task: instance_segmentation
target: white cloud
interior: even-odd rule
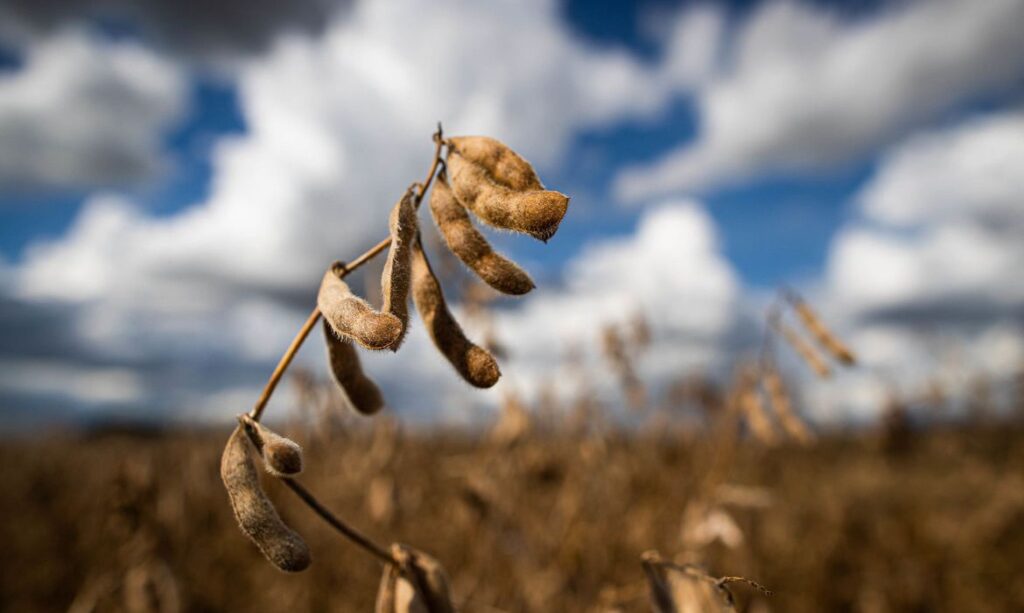
[[[842,230],[835,239],[829,263],[829,282],[836,301],[862,316],[903,310],[955,316],[959,308],[971,308],[987,316],[1010,315],[1024,308],[1024,280],[1018,272],[1024,257],[1024,209],[1019,198],[1024,186],[1024,113],[1011,112],[966,122],[954,128],[911,138],[885,157],[878,172],[857,197],[864,220]]]
[[[28,360],[24,361],[0,361],[0,385],[10,393],[34,394],[103,407],[133,405],[145,398],[146,392],[141,380],[131,369],[123,368],[88,367],[49,362]]]
[[[787,1],[767,3],[742,24],[732,41],[730,63],[697,94],[700,123],[697,141],[675,149],[653,164],[624,171],[616,180],[617,193],[626,200],[639,200],[674,191],[700,189],[730,181],[769,173],[826,169],[866,155],[940,113],[981,96],[1016,85],[1024,68],[1024,40],[1017,25],[1024,21],[1024,4],[1016,0],[944,0],[900,4],[868,19],[850,23],[822,9]]]
[[[65,30],[30,45],[24,67],[8,74],[0,74],[0,189],[21,188],[77,188],[130,182],[149,177],[161,167],[161,135],[183,110],[186,80],[177,66],[134,43],[104,41],[78,31]]]
[[[538,384],[553,377],[568,346],[574,345],[587,357],[591,367],[601,368],[600,331],[605,324],[625,325],[639,312],[650,322],[654,342],[641,366],[641,376],[657,383],[690,370],[714,371],[728,355],[728,338],[735,333],[742,311],[742,289],[734,272],[719,250],[714,224],[699,204],[685,201],[664,203],[644,214],[634,234],[625,237],[595,241],[567,265],[565,290],[539,292],[516,310],[501,314],[498,323],[501,339],[507,343],[513,358],[508,367],[529,391],[535,391]]]
[[[579,129],[658,110],[670,95],[659,74],[627,53],[593,48],[571,34],[554,1],[479,3],[457,0],[436,4],[428,12],[411,0],[362,3],[328,25],[322,37],[284,36],[267,55],[245,63],[238,74],[239,99],[248,132],[222,140],[215,149],[209,198],[174,216],[154,218],[135,211],[131,203],[116,195],[98,194],[88,200],[68,234],[56,240],[31,246],[16,271],[15,292],[20,299],[77,304],[74,330],[82,344],[103,355],[140,358],[151,352],[186,360],[207,364],[211,358],[265,360],[282,348],[304,314],[297,304],[311,304],[322,270],[337,257],[353,257],[385,234],[387,211],[410,182],[423,179],[433,147],[429,137],[440,119],[449,133],[479,133],[500,137],[544,170],[556,165]],[[693,50],[714,43],[717,20],[698,16],[678,27],[694,33]],[[700,59],[674,65],[674,83],[693,82],[708,71]],[[249,326],[236,324],[245,312]]]
[[[1024,209],[1019,198],[1024,188],[1024,117],[1019,110],[965,121],[961,125],[912,137],[884,156],[879,169],[856,198],[861,217],[841,230],[833,241],[822,292],[829,314],[841,323],[863,366],[832,384],[813,387],[814,404],[822,415],[871,417],[878,412],[890,391],[905,400],[921,397],[932,382],[941,382],[948,397],[961,400],[981,377],[998,386],[1012,378],[1024,362],[1024,281],[1019,270],[1024,258]]]

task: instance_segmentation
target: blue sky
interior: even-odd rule
[[[1024,83],[1024,46],[1011,26],[1024,10],[1016,0],[917,2],[525,2],[475,6],[451,0],[419,20],[417,2],[238,4],[183,20],[161,0],[97,2],[0,5],[0,115],[0,169],[0,286],[2,290],[0,403],[24,414],[165,416],[184,405],[205,420],[231,416],[204,406],[244,401],[257,388],[311,299],[321,263],[353,255],[375,240],[390,201],[423,172],[433,120],[445,120],[448,130],[487,133],[504,139],[536,163],[547,185],[572,195],[572,209],[555,240],[546,245],[504,235],[494,240],[542,281],[534,298],[502,305],[499,323],[575,344],[556,311],[579,308],[593,329],[627,311],[687,310],[655,322],[667,339],[647,368],[654,381],[691,368],[724,368],[745,344],[772,290],[790,284],[813,296],[839,328],[863,340],[869,369],[807,394],[816,403],[863,414],[894,385],[876,376],[892,364],[908,364],[906,394],[939,371],[920,335],[948,311],[985,315],[943,320],[942,332],[969,351],[1001,351],[990,376],[1003,376],[1021,356],[1020,330],[1024,301],[1011,264],[1021,253],[1010,236],[1022,217],[1011,188]],[[431,382],[442,372],[422,338],[398,361],[369,358],[386,384],[407,368]],[[544,353],[529,332],[520,337],[520,385],[528,396],[560,352]],[[392,389],[396,411],[452,419],[432,406],[467,392],[443,385],[428,402]],[[612,292],[597,290],[595,264],[609,253],[649,272],[606,278]],[[957,183],[933,193],[919,186],[937,175]],[[60,342],[34,331],[67,328]],[[252,20],[225,22],[234,9]],[[675,227],[678,242],[656,230]],[[992,229],[988,215],[1010,220]],[[975,149],[992,154],[979,164]]]

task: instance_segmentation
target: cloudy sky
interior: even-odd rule
[[[756,344],[765,308],[778,286],[795,286],[812,299],[862,356],[863,366],[830,382],[813,382],[792,360],[784,365],[803,390],[806,410],[818,420],[871,419],[891,388],[912,395],[938,374],[952,387],[979,375],[1006,381],[1024,360],[1024,35],[1024,1],[817,2],[778,1],[686,4],[531,0],[338,1],[0,0],[0,408],[9,424],[109,416],[219,422],[247,409],[313,303],[318,280],[329,261],[353,257],[385,234],[387,211],[411,181],[422,178],[432,151],[430,135],[439,119],[449,134],[485,134],[501,138],[535,163],[548,186],[572,195],[570,212],[558,235],[548,245],[505,235],[494,240],[533,273],[540,286],[528,297],[498,306],[496,329],[511,352],[503,385],[530,393],[550,378],[570,345],[594,353],[598,327],[645,313],[657,339],[640,367],[654,383],[693,369],[717,371]],[[462,421],[501,394],[470,392],[433,351],[417,326],[403,352],[366,361],[396,411],[412,419]],[[323,349],[315,336],[298,361],[322,373]],[[610,377],[596,358],[589,361],[596,380]]]

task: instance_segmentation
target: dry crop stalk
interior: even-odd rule
[[[391,556],[396,561],[385,568],[376,609],[377,613],[453,613],[455,608],[452,604],[448,579],[443,567],[431,556],[405,545],[396,543],[391,546]]]
[[[730,400],[732,406],[728,409],[737,416],[742,417],[751,435],[761,443],[771,446],[777,443],[776,433],[763,404],[758,385],[756,369],[750,362],[743,361],[736,368]]]
[[[783,337],[787,342],[798,354],[809,367],[821,378],[830,378],[831,372],[829,368],[810,344],[808,344],[794,329],[775,319],[771,324]]]
[[[753,580],[737,576],[713,577],[698,567],[690,564],[680,564],[663,559],[657,551],[648,551],[641,555],[642,564],[648,579],[652,602],[652,607],[656,613],[675,613],[679,611],[708,611],[716,609],[722,611],[735,611],[735,599],[728,586],[733,583],[743,583],[756,589],[767,596],[771,596],[771,591]],[[720,597],[718,602],[712,602],[701,592],[688,591],[684,592],[679,590],[680,585],[673,585],[667,571],[674,571],[712,587]],[[680,598],[693,599],[688,602],[680,602]]]
[[[852,352],[835,334],[831,332],[821,319],[811,308],[808,303],[793,290],[785,290],[784,295],[793,307],[804,326],[809,331],[819,344],[837,360],[847,366],[855,364],[856,360]]]
[[[239,456],[239,448],[243,453],[246,438],[240,425],[229,439],[222,460],[222,477],[229,489],[233,507],[243,531],[255,541],[254,535],[260,539],[257,543],[268,558],[283,570],[301,570],[308,566],[310,558],[307,546],[304,561],[301,550],[306,544],[282,522],[259,485],[258,476],[248,455]],[[296,480],[282,476],[280,480],[309,507],[337,531],[385,563],[394,563],[392,555],[333,514]],[[319,302],[296,335],[276,366],[254,406],[247,416],[254,422],[259,421],[275,389],[300,348],[322,315]],[[325,276],[325,281],[332,285],[335,278],[342,284],[345,277],[387,249],[393,240],[390,235],[348,264],[336,262]],[[433,180],[441,161],[441,152],[444,142],[440,123],[433,139],[435,143],[434,155],[425,181],[417,185],[412,206],[417,207]],[[264,549],[264,545],[275,545],[265,540],[264,527],[278,535],[275,548]],[[255,518],[248,513],[239,514],[239,508],[247,512],[254,503],[261,512]],[[251,488],[250,472],[256,475],[256,491]],[[250,502],[242,507],[236,506],[232,487],[240,502]],[[265,507],[269,507],[272,515],[268,514]],[[280,526],[271,520],[277,518]],[[395,315],[383,314],[396,319]],[[403,332],[400,328],[396,338]],[[279,550],[282,544],[288,546]],[[344,290],[340,298],[344,300]]]
[[[303,540],[284,524],[262,489],[257,472],[245,445],[252,441],[265,453],[271,446],[284,454],[263,453],[267,468],[334,529],[388,565],[407,569],[430,613],[453,611],[443,570],[432,557],[397,544],[388,552],[335,516],[293,477],[301,468],[301,451],[297,445],[261,427],[259,421],[278,383],[318,320],[323,317],[329,357],[336,378],[359,411],[372,414],[382,406],[379,389],[363,375],[353,348],[338,336],[350,337],[369,349],[397,349],[408,326],[407,300],[413,269],[413,248],[418,249],[419,286],[430,291],[416,299],[421,311],[430,311],[431,317],[424,317],[441,348],[468,381],[481,387],[490,387],[500,375],[492,356],[466,340],[446,309],[438,281],[433,276],[419,242],[416,210],[436,177],[445,141],[438,123],[434,154],[425,182],[412,185],[393,210],[389,222],[390,235],[350,263],[335,262],[324,275],[317,304],[277,364],[252,410],[242,418],[223,451],[221,473],[241,529],[257,544],[266,557],[282,570],[297,571],[309,566],[310,554]],[[534,173],[537,189],[524,191],[533,168],[506,146],[506,156],[490,167],[492,175],[518,186],[499,185],[485,175],[485,183],[476,187],[485,221],[522,231],[546,241],[556,230],[568,206],[568,198],[557,192],[542,191]],[[352,293],[344,282],[346,276],[391,246],[382,275],[383,310],[378,312]],[[435,325],[447,315],[447,325]],[[339,373],[344,366],[355,372]],[[467,161],[466,166],[485,168]],[[502,218],[501,208],[511,211]]]
[[[762,377],[762,382],[773,410],[780,424],[789,436],[801,444],[809,444],[815,442],[815,435],[795,411],[790,397],[780,374],[771,360],[764,360],[761,365]]]

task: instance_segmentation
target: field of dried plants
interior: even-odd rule
[[[1023,390],[1018,388],[1014,407],[987,405],[983,394],[952,421],[940,381],[928,398],[891,399],[876,430],[816,432],[804,419],[777,361],[785,350],[821,379],[857,363],[856,355],[794,290],[783,288],[768,308],[761,344],[739,358],[726,378],[682,374],[668,387],[648,388],[635,365],[651,343],[651,328],[642,313],[597,331],[616,400],[586,376],[572,351],[565,358],[568,371],[578,373],[575,398],[551,389],[528,406],[507,386],[500,415],[489,428],[409,430],[390,413],[381,390],[361,367],[360,351],[399,351],[411,321],[410,301],[439,354],[470,387],[489,388],[499,382],[502,350],[485,308],[498,294],[521,295],[535,288],[528,273],[495,251],[471,220],[545,241],[553,236],[569,207],[569,196],[545,189],[530,164],[501,142],[485,137],[444,137],[439,125],[426,180],[409,185],[391,211],[388,237],[352,261],[328,265],[313,309],[248,413],[241,414],[233,432],[128,430],[5,441],[0,446],[0,536],[4,545],[0,598],[3,610],[92,612],[267,611],[376,611],[380,613],[449,613],[453,611],[654,611],[658,613],[741,611],[1011,611],[1024,609],[1024,590],[1015,575],[1024,560],[1024,445],[1020,444]],[[264,422],[265,408],[299,348],[321,326],[331,378],[322,381],[303,369],[288,373],[297,393],[289,421]],[[444,295],[456,259],[480,280],[461,282],[460,313],[486,331],[476,345],[456,320]],[[378,310],[344,281],[349,274],[384,253]],[[437,235],[422,238],[418,212],[428,193]],[[912,423],[932,402],[932,419]],[[433,247],[441,278],[430,264],[427,246]]]
[[[647,551],[701,563],[710,574],[748,576],[772,590],[770,597],[733,583],[739,611],[1012,611],[1024,609],[1024,589],[1017,576],[1024,560],[1024,452],[1019,425],[1004,423],[925,431],[886,430],[824,437],[814,446],[744,444],[724,448],[705,437],[674,429],[574,433],[538,428],[516,438],[404,432],[390,420],[378,419],[370,426],[289,433],[306,442],[309,467],[302,480],[335,512],[379,542],[408,542],[438,558],[448,570],[455,606],[464,611],[650,611],[648,587],[640,557]],[[309,542],[315,563],[303,574],[284,574],[270,566],[238,530],[216,474],[224,433],[167,432],[146,434],[108,433],[85,437],[4,443],[2,450],[0,536],[4,543],[0,597],[6,611],[371,611],[383,566],[340,538],[274,480],[264,480],[281,513]]]

